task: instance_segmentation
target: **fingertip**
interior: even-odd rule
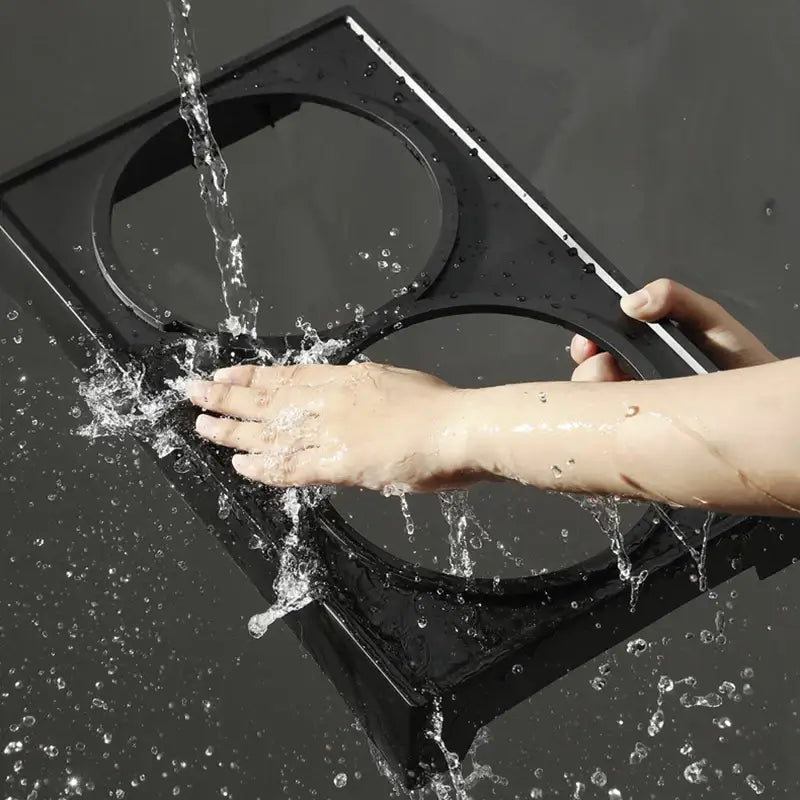
[[[650,292],[646,289],[642,289],[624,296],[620,298],[620,307],[627,315],[635,318],[639,318],[646,314],[651,303],[652,299]]]
[[[244,454],[235,454],[232,459],[232,465],[235,471],[246,477],[253,477],[254,469],[253,459],[249,456]]]
[[[238,385],[247,385],[248,381],[249,371],[248,367],[244,366],[235,366],[216,370],[213,376],[214,382]]]

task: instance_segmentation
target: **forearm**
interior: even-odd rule
[[[466,470],[489,476],[516,480],[547,490],[599,494],[614,494],[683,506],[768,515],[800,515],[800,358],[753,367],[688,378],[610,383],[533,383],[461,391],[459,410],[450,432],[462,432]]]

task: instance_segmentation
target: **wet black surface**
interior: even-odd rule
[[[38,796],[157,797],[267,797],[388,797],[389,791],[347,709],[291,635],[278,625],[259,643],[249,639],[244,622],[263,602],[131,441],[89,443],[73,433],[88,415],[79,401],[73,370],[41,331],[26,298],[0,296],[2,579],[0,589],[0,751],[5,796],[26,797],[39,779]],[[423,73],[635,281],[668,274],[716,297],[782,356],[797,355],[800,288],[796,259],[798,91],[796,39],[800,14],[790,2],[613,2],[601,11],[588,2],[380,2],[358,6]],[[800,781],[794,753],[797,746],[797,578],[792,569],[763,582],[748,573],[645,631],[652,648],[638,658],[617,647],[495,721],[480,760],[508,779],[508,785],[478,784],[474,797],[528,798],[535,786],[547,797],[573,797],[577,781],[586,785],[582,798],[603,797],[615,786],[627,797],[751,796],[744,777],[753,773],[766,787],[764,797],[794,797]],[[47,9],[7,4],[0,9],[4,123],[0,130],[0,172],[171,88],[167,15],[161,5],[84,1]],[[370,261],[369,286],[356,279],[332,299],[330,269],[315,257],[335,248],[360,271],[359,250],[374,252],[398,215],[401,234],[423,250],[427,230],[424,187],[398,167],[383,179],[356,167],[348,193],[356,201],[329,215],[330,199],[302,221],[302,240],[283,224],[284,250],[263,258],[297,257],[298,282],[272,286],[284,325],[309,298],[296,288],[311,280],[319,313],[373,301],[382,286],[394,286]],[[459,384],[568,377],[564,337],[541,325],[488,320],[424,324],[378,346],[372,356],[432,370]],[[250,170],[231,159],[231,195],[265,246],[277,208],[295,223],[306,194],[275,197],[269,178],[289,193],[296,163],[303,163],[322,198],[349,164],[362,165],[363,144],[341,139],[325,174],[303,159],[302,141],[289,137],[287,155]],[[201,62],[206,68],[246,52],[331,9],[321,2],[298,2],[279,8],[238,1],[194,4]],[[539,567],[538,558],[575,558],[601,534],[562,522],[566,502],[550,506],[517,488],[477,503],[497,539],[496,504],[522,516],[528,507],[540,531],[525,543],[526,569]],[[153,200],[123,233],[154,269],[168,264],[159,235],[180,246],[203,214],[172,203],[173,226]],[[646,732],[661,675],[697,677],[696,695],[706,695],[728,679],[737,689],[719,708],[681,708],[678,689],[665,699],[666,726],[655,739]],[[352,510],[388,521],[379,543],[410,557],[397,501],[372,498]],[[702,643],[719,609],[725,613],[727,642]],[[682,776],[687,765],[705,759],[706,784],[692,785]],[[599,692],[589,684],[607,661],[612,668]],[[641,764],[629,763],[637,741],[651,749]],[[476,341],[473,361],[459,342],[464,332]],[[569,528],[577,549],[565,551],[560,528]],[[402,192],[420,192],[411,212],[401,201]],[[605,788],[590,783],[597,767],[609,776]],[[338,772],[348,775],[344,789],[333,785]]]

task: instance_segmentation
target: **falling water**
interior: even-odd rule
[[[301,518],[304,496],[311,493],[295,489],[289,489],[284,494],[283,510],[291,521],[291,530],[286,539],[281,550],[278,575],[274,583],[276,598],[274,604],[265,612],[253,616],[250,620],[248,626],[251,635],[257,638],[262,637],[274,622],[293,612],[302,609],[314,600],[314,581],[316,565],[312,554],[300,539]]]
[[[620,520],[619,505],[623,500],[618,497],[589,496],[571,495],[567,494],[570,498],[591,514],[597,524],[609,540],[612,552],[616,558],[620,578],[623,583],[629,583],[631,592],[630,607],[632,611],[635,609],[641,587],[648,575],[647,571],[643,570],[635,576],[632,571],[632,563],[626,548]]]
[[[449,561],[449,573],[453,575],[467,578],[472,577],[475,564],[470,554],[467,536],[467,529],[470,519],[474,515],[468,501],[468,494],[466,490],[442,493],[439,496],[442,513],[448,525],[450,550]]]
[[[706,566],[707,550],[711,526],[715,517],[715,512],[708,512],[704,521],[702,528],[698,533],[702,533],[702,542],[700,550],[693,546],[679,524],[672,519],[667,510],[657,504],[653,504],[653,508],[678,541],[687,551],[695,562],[698,572],[698,583],[701,592],[705,593],[708,589]]]
[[[187,125],[206,215],[215,240],[215,257],[221,276],[223,299],[228,316],[221,327],[234,335],[245,334],[255,336],[258,303],[248,292],[245,280],[242,241],[229,206],[227,188],[228,169],[211,129],[207,102],[202,90],[193,32],[190,19],[191,3],[187,0],[166,0],[170,15],[173,43],[172,69],[178,80],[180,92],[180,115]]]
[[[506,786],[508,783],[507,779],[494,773],[490,766],[479,764],[476,759],[476,751],[489,740],[488,730],[481,728],[467,755],[472,764],[472,770],[468,775],[464,776],[464,765],[456,753],[449,750],[443,738],[444,716],[441,705],[441,697],[435,697],[429,728],[425,733],[437,746],[444,757],[448,770],[447,775],[435,776],[429,785],[438,800],[472,800],[468,791],[481,781],[488,780],[497,785]]]

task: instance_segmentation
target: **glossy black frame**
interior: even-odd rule
[[[649,572],[635,614],[629,612],[629,587],[620,581],[615,559],[609,552],[555,573],[501,581],[469,580],[420,569],[377,548],[326,504],[304,518],[304,535],[313,545],[324,569],[326,590],[319,600],[286,620],[364,724],[369,735],[410,787],[444,766],[440,752],[427,734],[434,697],[441,698],[448,747],[464,755],[479,728],[516,703],[696,596],[695,561],[670,528],[695,542],[707,515],[687,510],[645,515],[624,537],[635,573]],[[673,325],[640,325],[621,314],[618,295],[635,287],[594,248],[352,9],[344,8],[212,74],[203,83],[212,110],[227,109],[214,119],[216,137],[223,147],[295,111],[302,102],[321,102],[370,119],[400,137],[437,186],[442,206],[442,231],[425,271],[408,284],[407,293],[370,312],[363,321],[324,334],[351,342],[337,358],[342,364],[397,328],[448,314],[502,312],[551,322],[595,339],[642,379],[682,376],[715,368]],[[110,223],[113,204],[189,164],[191,156],[174,95],[169,95],[20,169],[0,180],[0,283],[16,297],[30,299],[76,365],[89,366],[99,345],[120,365],[147,364],[150,384],[156,390],[171,371],[166,352],[181,336],[203,334],[184,321],[157,319],[118,274]],[[288,525],[271,492],[256,492],[237,481],[222,453],[192,435],[192,410],[184,408],[172,420],[183,436],[182,450],[157,461],[188,504],[216,534],[263,595],[271,601],[278,549]],[[706,570],[712,586],[753,565],[763,577],[791,564],[800,553],[797,521],[719,516],[709,530]],[[216,366],[251,355],[252,343],[227,338]],[[269,350],[298,346],[298,336],[261,336]],[[231,496],[235,512],[223,522],[216,512],[220,490]],[[174,468],[179,457],[193,460],[193,474]],[[254,533],[270,542],[264,551],[249,547]],[[415,623],[423,613],[429,622],[423,630]]]

